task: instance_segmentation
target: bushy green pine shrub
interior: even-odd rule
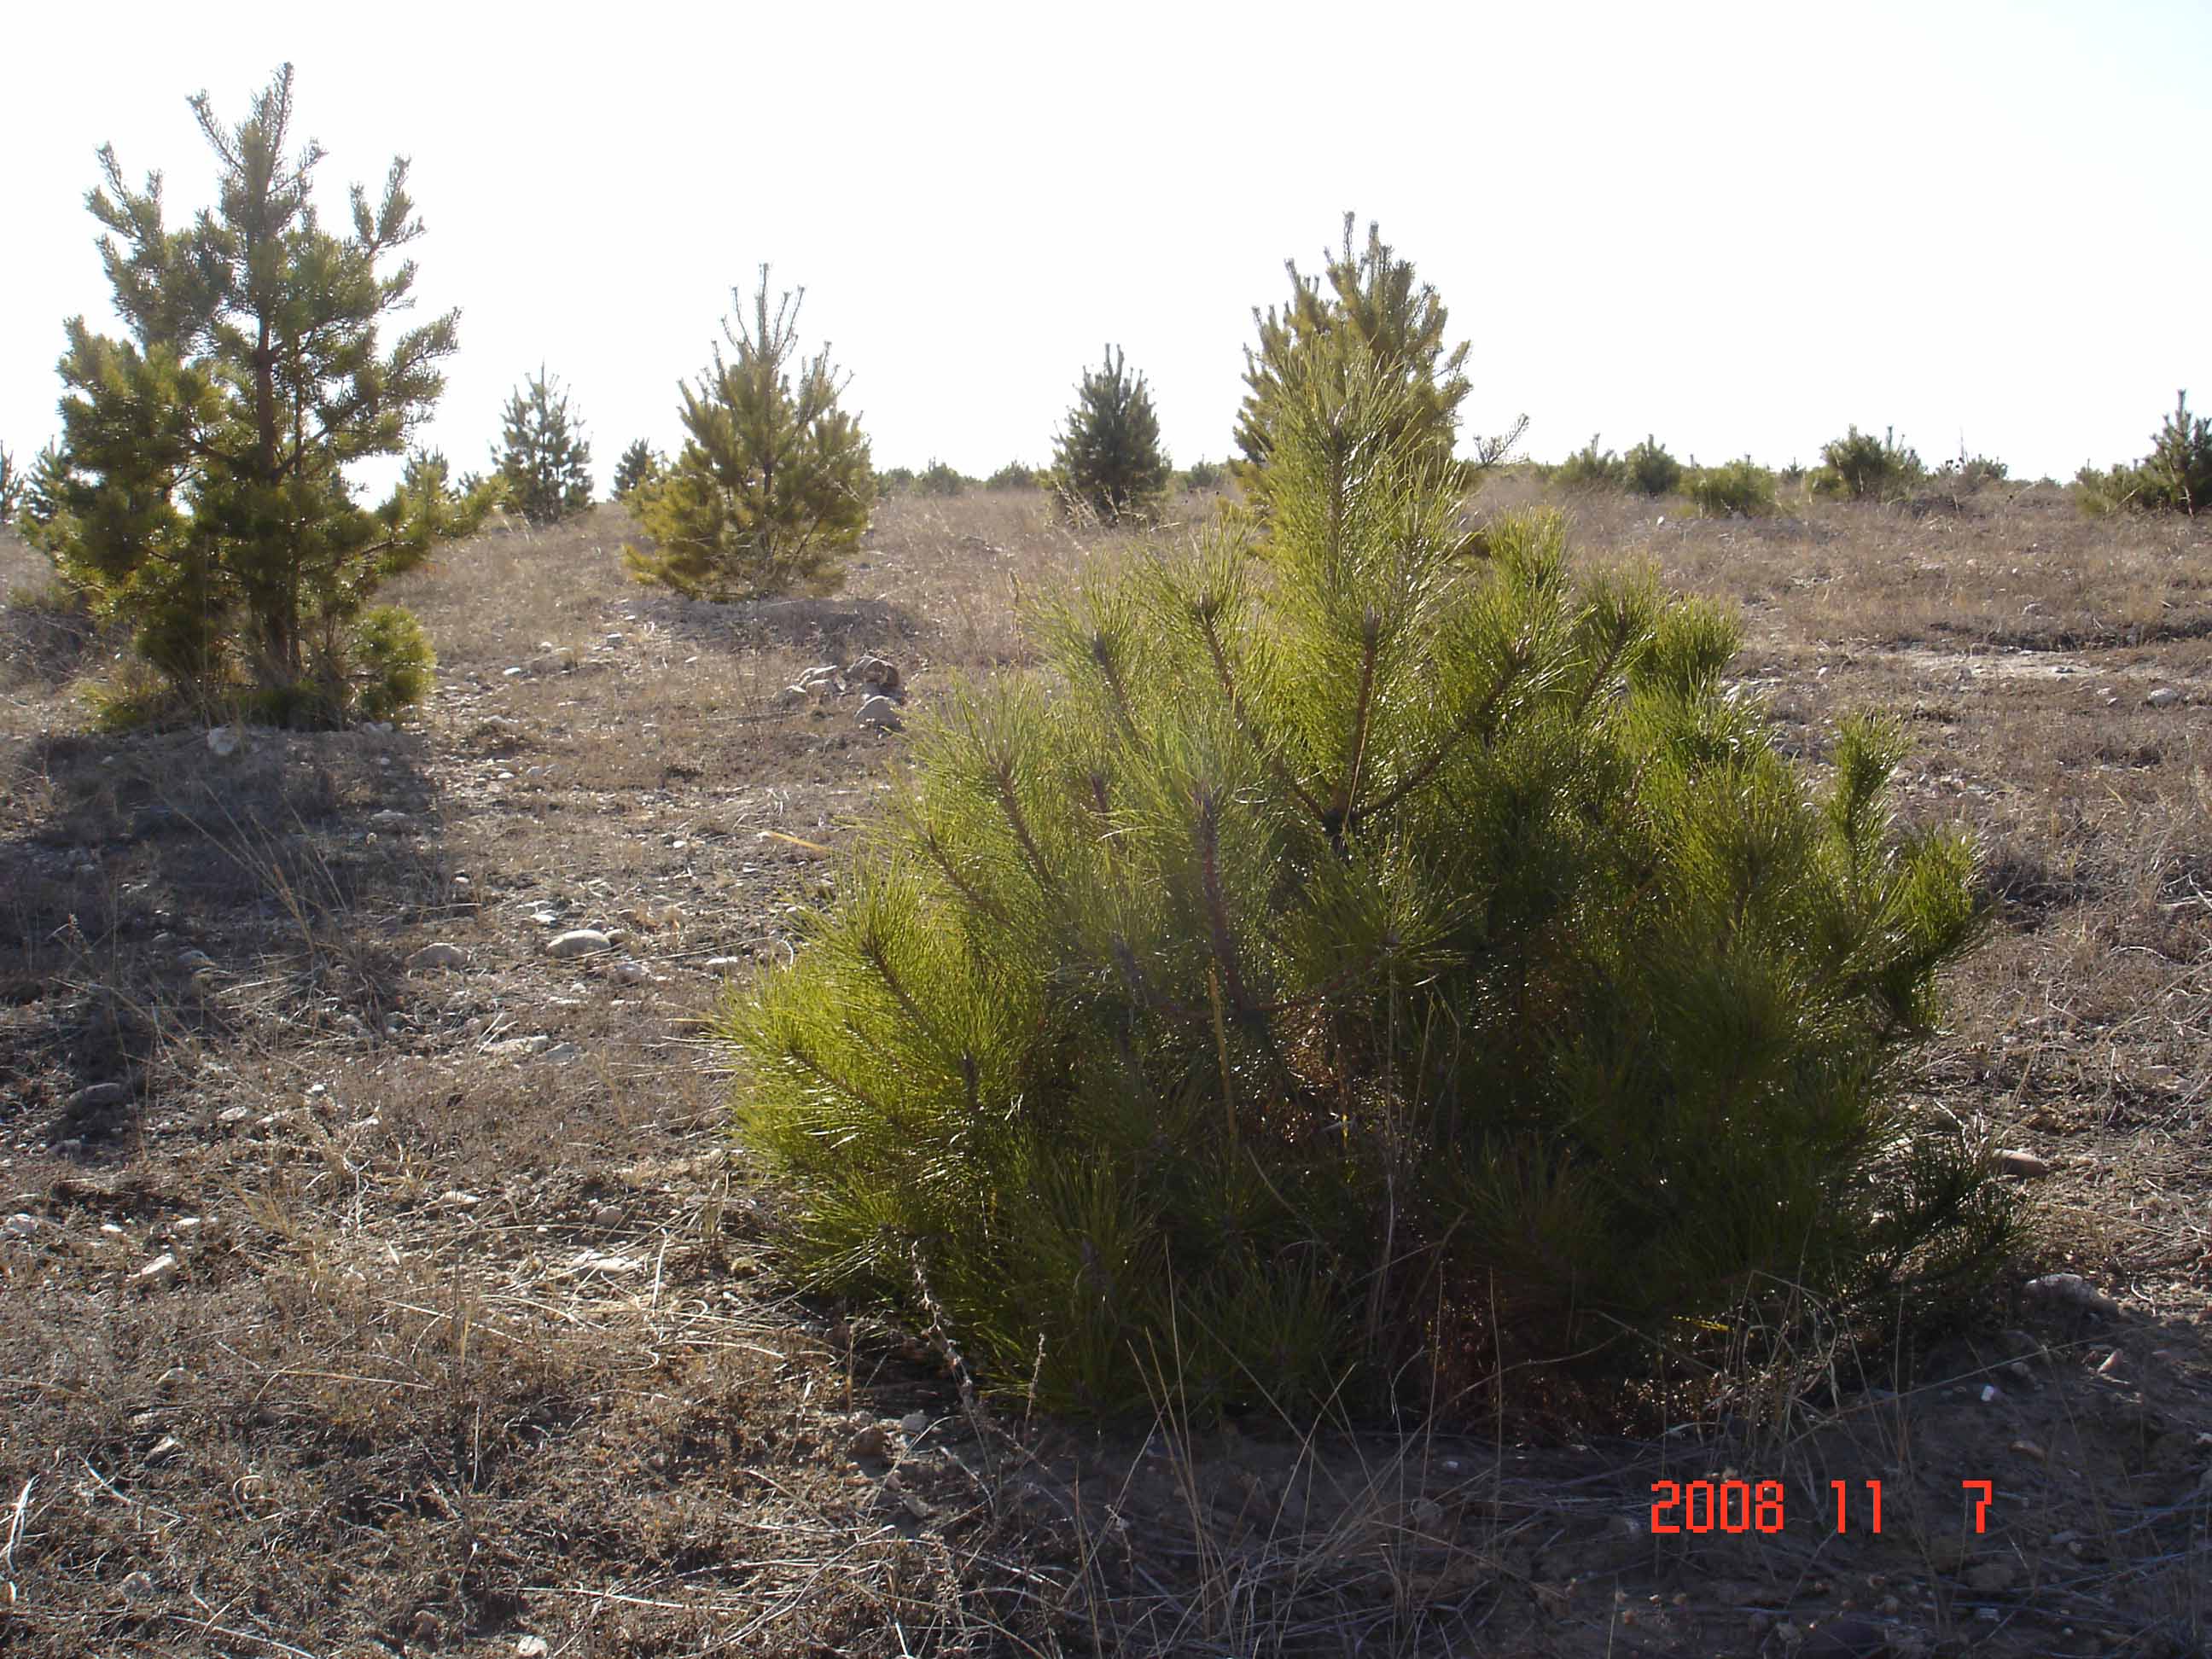
[[[533,525],[549,526],[589,507],[593,493],[590,466],[590,447],[570,410],[570,396],[542,368],[514,392],[502,414],[502,440],[492,453],[495,468],[505,483],[507,504]]]
[[[665,460],[645,439],[638,439],[627,447],[618,459],[612,483],[613,497],[618,501],[625,501],[635,489],[659,477],[665,471]]]
[[[1037,489],[1046,482],[1045,475],[1023,463],[1012,462],[999,468],[984,481],[984,489],[990,491],[1023,490]]]
[[[638,580],[665,585],[693,599],[731,599],[799,592],[819,594],[835,591],[844,580],[838,559],[866,534],[877,490],[867,442],[854,417],[838,406],[843,384],[824,352],[791,368],[804,290],[784,294],[772,315],[768,306],[769,266],[762,265],[752,324],[725,322],[734,358],[726,359],[720,347],[696,386],[683,389],[687,441],[668,471],[635,491],[632,509],[656,544],[650,550],[625,545],[623,562]]]
[[[1158,423],[1144,375],[1129,374],[1121,349],[1109,344],[1100,369],[1085,372],[1061,432],[1055,435],[1052,486],[1068,509],[1106,523],[1153,516],[1165,490],[1172,469],[1160,446]]]
[[[964,493],[974,482],[947,464],[933,458],[926,468],[916,476],[914,487],[920,495],[941,498],[956,497]]]
[[[1457,492],[1400,377],[1339,346],[1287,383],[1271,427],[1267,559],[1232,528],[1085,590],[1047,615],[1052,683],[1012,677],[958,694],[917,741],[917,769],[794,963],[731,994],[719,1030],[740,1051],[739,1127],[788,1188],[791,1244],[817,1285],[935,1310],[998,1387],[1084,1411],[1139,1410],[1163,1371],[1195,1407],[1443,1400],[1498,1363],[1603,1352],[1626,1330],[1686,1337],[1786,1282],[1863,1313],[1899,1288],[1973,1280],[2010,1237],[2003,1196],[1950,1118],[1915,1113],[1899,1097],[1899,1060],[1936,1016],[1937,974],[1975,938],[1974,854],[1961,833],[1896,830],[1886,792],[1903,740],[1880,723],[1846,725],[1817,790],[1775,748],[1760,708],[1723,684],[1739,634],[1728,614],[1631,579],[1571,576],[1556,516],[1504,520],[1471,559]]]
[[[1629,450],[1624,459],[1626,487],[1638,494],[1654,498],[1673,494],[1681,486],[1683,466],[1649,434],[1645,441]]]
[[[2212,505],[2212,422],[2189,413],[2185,391],[2177,394],[2177,405],[2154,436],[2151,454],[2137,465],[2121,463],[2105,471],[2085,465],[2076,477],[2077,498],[2085,511],[2100,515],[2124,509],[2181,512],[2191,515]]]
[[[1218,490],[1228,481],[1228,470],[1224,465],[1200,459],[1194,463],[1182,472],[1182,485],[1185,489],[1194,492]]]
[[[1626,467],[1621,458],[1613,452],[1599,449],[1599,435],[1595,434],[1585,448],[1573,453],[1553,471],[1550,481],[1556,486],[1565,489],[1619,488],[1626,483]]]
[[[433,684],[435,655],[417,618],[402,608],[385,605],[366,612],[354,635],[352,645],[353,678],[357,684],[356,706],[363,719],[387,721],[428,697]]]
[[[2001,459],[1978,454],[1970,454],[1962,445],[1957,458],[1946,459],[1936,470],[1936,477],[1942,483],[1956,489],[1970,493],[1986,483],[2002,482],[2008,477],[2008,465]]]
[[[441,452],[422,448],[410,453],[400,482],[377,510],[379,518],[394,529],[416,519],[429,523],[441,539],[467,536],[479,529],[493,509],[507,503],[507,482],[498,476],[467,475],[457,484],[452,482],[449,464]]]
[[[1771,516],[1778,511],[1774,474],[1746,457],[1716,467],[1691,466],[1683,476],[1682,492],[1703,514],[1714,516],[1740,515],[1749,517]]]
[[[39,538],[68,583],[89,595],[100,613],[131,625],[137,653],[159,678],[158,694],[112,699],[118,718],[197,717],[242,702],[277,719],[337,720],[349,712],[355,632],[383,582],[421,563],[446,527],[428,510],[390,520],[357,503],[344,470],[356,461],[403,453],[406,434],[429,417],[443,384],[438,363],[456,349],[456,316],[440,317],[380,346],[380,329],[410,306],[416,268],[400,252],[420,235],[402,161],[393,163],[380,196],[355,190],[348,236],[324,230],[313,201],[319,146],[292,151],[293,75],[286,64],[235,129],[219,123],[204,94],[191,105],[218,163],[217,204],[174,232],[166,228],[159,174],[131,191],[111,148],[100,154],[105,184],[88,200],[105,231],[100,252],[129,338],[97,336],[81,317],[67,324],[62,440],[41,477]]]
[[[1895,442],[1893,428],[1879,439],[1869,433],[1862,434],[1853,424],[1845,435],[1823,446],[1822,465],[1811,475],[1811,487],[1815,494],[1855,500],[1887,499],[1923,480],[1926,470],[1916,451]]]

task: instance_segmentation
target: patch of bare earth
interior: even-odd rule
[[[1060,526],[1027,494],[889,501],[840,597],[782,606],[696,605],[625,584],[614,509],[555,532],[481,538],[402,585],[440,650],[438,698],[395,732],[256,733],[219,757],[199,733],[90,736],[70,687],[114,647],[61,615],[10,607],[0,729],[0,1649],[27,1654],[1366,1653],[2188,1654],[2212,1634],[2212,538],[2181,522],[2086,522],[2056,493],[2027,489],[1909,511],[1824,505],[1766,525],[1701,520],[1612,495],[1567,501],[1586,557],[1655,561],[1668,580],[1741,603],[1751,641],[1739,666],[1812,765],[1840,712],[1875,704],[1910,720],[1909,814],[1966,818],[1984,837],[1999,921],[1917,1086],[2008,1152],[2038,1205],[2041,1272],[2081,1274],[2069,1291],[2011,1289],[1974,1324],[1912,1340],[1901,1368],[1817,1344],[1699,1390],[1721,1406],[1646,1443],[1566,1441],[1502,1420],[1478,1437],[1282,1423],[1099,1434],[975,1399],[940,1340],[796,1297],[780,1273],[765,1194],[728,1149],[726,1084],[698,1027],[729,977],[791,950],[798,916],[834,890],[854,823],[903,764],[907,738],[856,724],[857,690],[778,702],[805,668],[882,652],[925,708],[953,674],[1026,672],[1015,601],[1117,549]],[[0,584],[34,580],[36,560],[0,542]]]

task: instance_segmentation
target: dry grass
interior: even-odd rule
[[[1911,720],[1910,814],[1966,817],[1984,836],[2000,929],[1960,977],[1954,1019],[1916,1086],[2005,1146],[2039,1155],[2045,1265],[2082,1272],[2116,1298],[2106,1314],[2024,1301],[1884,1363],[1800,1332],[1680,1391],[1713,1404],[1650,1444],[1565,1443],[1506,1420],[1477,1440],[1327,1422],[1189,1425],[1166,1366],[1157,1422],[1129,1434],[996,1418],[971,1398],[944,1343],[795,1297],[779,1276],[771,1206],[725,1146],[723,1082],[696,1026],[730,972],[790,948],[795,914],[834,889],[851,825],[900,764],[904,739],[855,727],[847,702],[780,710],[775,693],[811,663],[885,650],[926,705],[952,674],[1024,672],[1013,600],[1133,546],[1060,526],[1025,494],[890,500],[838,600],[805,606],[695,606],[625,584],[611,508],[555,534],[479,538],[401,586],[440,650],[439,695],[425,721],[393,733],[263,734],[220,763],[194,733],[91,738],[73,690],[112,647],[57,611],[12,605],[0,702],[0,1217],[28,1216],[0,1245],[0,1646],[27,1654],[512,1652],[530,1634],[557,1653],[2191,1653],[2212,1633],[2212,537],[2182,522],[2081,520],[2056,491],[1997,489],[1928,512],[1823,504],[1753,526],[1601,495],[1566,501],[1589,559],[1655,561],[1668,580],[1740,602],[1750,641],[1740,667],[1810,765],[1844,709],[1881,705]],[[1790,1522],[1777,1534],[1652,1534],[1653,1480],[1779,1480]],[[1884,1483],[1885,1531],[1832,1534],[1832,1481]],[[556,962],[550,932],[589,925],[616,935],[608,951]],[[1986,1534],[1962,1520],[1961,1480],[1996,1485]],[[0,587],[35,583],[37,561],[0,538]],[[457,945],[464,968],[410,966],[430,942]],[[1534,493],[1501,478],[1483,511]]]

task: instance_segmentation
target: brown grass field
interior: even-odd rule
[[[624,581],[615,507],[554,532],[482,536],[399,585],[441,655],[435,701],[396,732],[252,733],[222,757],[199,733],[98,735],[78,694],[118,648],[26,599],[4,611],[0,754],[0,1653],[30,1656],[708,1655],[2164,1655],[2206,1653],[2212,1614],[2212,532],[2186,520],[2084,520],[2059,489],[2002,486],[1905,507],[1798,502],[1775,521],[1710,520],[1608,494],[1563,499],[1584,559],[1653,561],[1669,582],[1740,604],[1749,640],[1737,668],[1812,769],[1839,713],[1876,705],[1910,722],[1907,814],[1963,818],[1982,836],[1999,926],[1966,969],[1915,1086],[2012,1158],[2033,1206],[2036,1256],[1983,1314],[1898,1358],[1815,1347],[1790,1375],[1745,1376],[1729,1410],[1644,1441],[1565,1439],[1504,1417],[1474,1437],[1301,1422],[1194,1427],[1164,1400],[1158,1422],[1108,1433],[977,1401],[938,1340],[796,1294],[726,1129],[728,1081],[699,1025],[728,979],[788,951],[794,915],[835,888],[853,824],[902,764],[908,738],[856,726],[850,701],[782,711],[774,695],[809,664],[883,650],[927,706],[957,675],[1030,672],[1016,597],[1129,548],[1063,528],[1029,495],[887,501],[838,601],[741,609],[679,602]],[[1779,1530],[1654,1534],[1655,1480],[1783,1482]],[[583,926],[614,932],[611,950],[556,960],[548,939]],[[1532,477],[1504,476],[1479,511],[1548,499]],[[0,586],[34,587],[40,561],[3,539]],[[2094,1304],[2026,1292],[2045,1273],[2084,1274]]]

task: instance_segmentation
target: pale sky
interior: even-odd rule
[[[969,474],[1046,459],[1081,372],[1113,341],[1148,379],[1175,462],[1228,453],[1252,308],[1284,297],[1285,257],[1314,270],[1350,208],[1418,264],[1472,346],[1469,429],[1533,417],[1523,453],[1556,460],[1599,431],[1618,449],[1653,431],[1680,457],[1809,460],[1848,424],[1895,429],[1932,463],[1967,446],[2031,477],[2139,457],[2179,386],[2212,412],[2212,221],[2202,210],[2212,5],[2185,3],[1755,4],[899,6],[312,7],[240,5],[24,8],[9,25],[0,140],[9,184],[0,308],[0,441],[25,459],[54,433],[64,318],[116,330],[83,202],[107,141],[132,182],[162,169],[173,225],[211,200],[212,163],[185,101],[204,88],[231,124],[285,58],[296,64],[297,136],[321,141],[326,216],[341,224],[348,183],[379,184],[393,154],[412,157],[422,312],[460,308],[460,347],[428,439],[465,469],[483,466],[506,396],[542,360],[574,393],[601,489],[628,441],[679,441],[678,381],[696,374],[759,263],[805,289],[805,349],[831,341],[880,468],[942,459]]]

